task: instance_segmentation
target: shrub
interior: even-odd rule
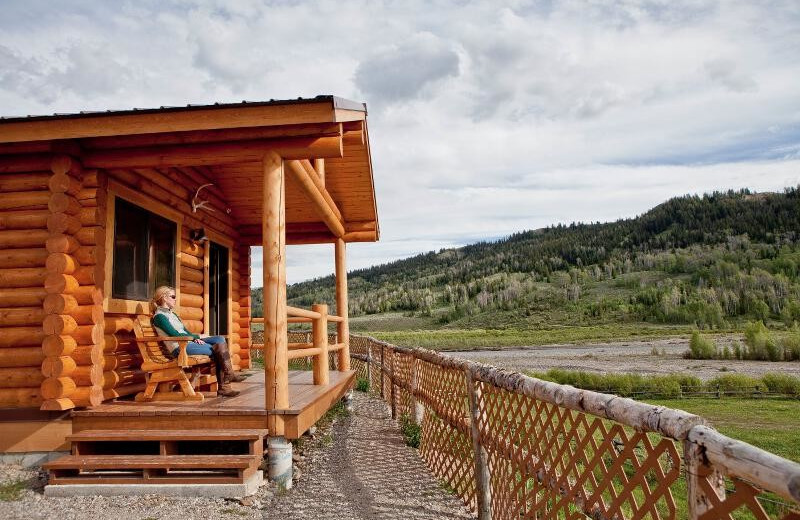
[[[800,330],[796,325],[788,333],[779,340],[779,345],[783,355],[783,359],[787,361],[795,361],[800,360]]]
[[[701,335],[698,330],[694,330],[689,345],[690,349],[687,357],[694,359],[714,359],[718,357],[717,349],[713,341],[710,339]]]
[[[706,389],[710,391],[714,391],[718,390],[722,392],[739,393],[754,392],[752,391],[765,392],[769,389],[761,380],[742,374],[726,374],[710,380],[706,382]]]
[[[745,343],[747,347],[747,351],[745,357],[752,360],[777,361],[781,359],[781,354],[770,332],[762,321],[748,323],[745,329]]]
[[[406,444],[411,447],[415,448],[419,448],[420,444],[422,428],[415,423],[408,414],[403,414],[400,418],[400,429]]]
[[[366,392],[364,393],[369,392],[370,384],[368,380],[364,378],[358,378],[355,385],[355,391]]]
[[[770,392],[779,393],[794,396],[800,396],[800,378],[794,377],[790,375],[782,373],[767,373],[761,379]]]

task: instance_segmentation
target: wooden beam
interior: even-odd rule
[[[194,144],[214,142],[237,141],[300,137],[335,137],[343,133],[343,125],[339,123],[322,123],[285,126],[268,126],[245,128],[228,128],[216,130],[207,130],[180,132],[168,132],[155,134],[119,135],[86,139],[80,141],[85,150],[92,150],[187,144]]]
[[[94,151],[85,153],[81,160],[85,167],[94,168],[177,167],[228,164],[247,162],[261,162],[271,151],[284,158],[293,159],[312,157],[342,157],[343,152],[341,135],[336,137],[304,137],[268,140],[258,140],[197,144],[160,146]]]
[[[315,158],[314,161],[313,168],[317,174],[320,179],[322,186],[325,186],[325,158]]]
[[[343,118],[338,118],[330,100],[319,102],[241,106],[226,108],[210,107],[144,111],[137,113],[102,114],[95,116],[74,116],[0,122],[0,142],[17,142],[168,132],[313,123],[347,121],[358,119],[358,113],[354,111]],[[366,115],[361,111],[361,120]]]
[[[336,293],[336,307],[337,315],[343,319],[337,324],[338,343],[345,345],[338,353],[338,362],[337,366],[339,371],[346,371],[350,369],[349,338],[348,297],[347,275],[346,264],[346,245],[344,240],[340,238],[335,241],[335,271]]]
[[[307,161],[302,161],[292,160],[287,162],[288,169],[295,179],[302,190],[314,206],[314,208],[333,234],[338,237],[342,236],[345,232],[342,217],[340,212],[325,188],[320,183],[319,177]]]
[[[334,243],[338,239],[329,230],[322,232],[296,233],[286,233],[286,245],[304,245]],[[363,232],[357,232],[345,233],[341,238],[346,242],[373,242],[377,241],[377,233],[374,231],[365,231]],[[260,246],[262,241],[260,233],[240,235],[241,244],[253,246]]]
[[[264,160],[264,180],[262,224],[263,248],[263,280],[265,384],[265,405],[267,410],[284,409],[289,407],[288,390],[288,361],[285,250],[285,184],[284,163],[277,153],[269,153]],[[284,436],[284,425],[282,419],[271,413],[268,420],[268,428],[271,436]]]

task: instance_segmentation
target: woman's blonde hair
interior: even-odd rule
[[[162,305],[164,297],[170,292],[174,292],[176,290],[170,286],[159,286],[155,291],[152,299],[152,303],[157,307]]]

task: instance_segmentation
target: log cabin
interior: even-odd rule
[[[0,119],[0,429],[0,453],[48,455],[80,446],[84,453],[92,453],[92,439],[125,438],[128,443],[155,441],[168,456],[177,439],[193,438],[202,430],[237,439],[235,431],[261,432],[276,453],[286,453],[286,441],[299,437],[354,384],[349,364],[346,263],[346,243],[377,241],[379,233],[365,105],[332,96],[303,99],[4,118]],[[133,335],[134,319],[150,313],[149,301],[155,287],[168,284],[176,288],[179,313],[188,331],[227,336],[235,370],[251,369],[251,247],[262,247],[264,300],[264,370],[249,379],[239,397],[221,401],[214,397],[201,402],[137,403],[130,398],[144,389],[146,377]],[[286,306],[286,245],[330,243],[336,278],[336,299],[305,310]],[[316,324],[313,343],[288,344],[287,323],[307,320]],[[311,355],[318,361],[311,373],[289,373],[288,359]],[[80,482],[80,475],[64,464],[50,471],[65,483]],[[335,322],[337,342],[328,343],[327,323]],[[336,350],[335,371],[321,361]],[[144,468],[141,479],[153,472]]]

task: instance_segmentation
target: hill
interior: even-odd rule
[[[637,217],[614,222],[562,225],[518,233],[497,242],[482,242],[456,249],[447,249],[349,273],[350,316],[368,316],[353,322],[354,329],[419,328],[536,328],[557,325],[588,325],[636,322],[687,324],[715,328],[755,319],[779,321],[788,324],[800,319],[800,188],[791,188],[782,193],[752,193],[746,190],[673,198]],[[315,302],[335,300],[332,276],[292,285],[288,289],[289,304],[306,307]],[[261,289],[253,290],[255,313],[260,311]],[[393,316],[388,322],[377,318]]]

